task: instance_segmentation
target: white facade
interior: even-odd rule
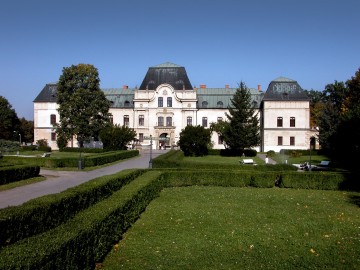
[[[127,89],[129,88],[103,90],[107,98],[112,104],[109,112],[113,115],[113,124],[127,125],[136,131],[141,147],[148,148],[150,144],[149,136],[152,136],[154,149],[176,146],[182,129],[189,125],[199,125],[209,128],[211,123],[226,119],[227,108],[231,105],[230,100],[235,92],[236,88],[206,88],[205,84],[198,88],[193,88],[190,84],[182,81],[189,81],[184,68],[170,63],[166,63],[155,67],[155,73],[164,72],[163,77],[160,81],[155,81],[155,85],[150,90],[147,86],[154,83],[149,70],[140,89]],[[254,106],[257,110],[260,122],[261,145],[255,149],[265,152],[271,150],[278,152],[282,149],[308,149],[310,138],[314,134],[310,129],[310,119],[309,101],[296,81],[283,78],[278,78],[270,83],[268,89],[265,93],[257,89],[250,89]],[[40,139],[46,139],[51,149],[57,149],[55,131],[52,125],[59,120],[56,99],[56,84],[47,84],[34,101],[34,132],[35,142]],[[223,149],[224,147],[217,133],[213,133],[211,139],[214,149]],[[172,73],[183,72],[180,78],[169,78],[168,68]],[[174,81],[184,83],[178,88]],[[69,146],[77,146],[76,142],[69,142]]]

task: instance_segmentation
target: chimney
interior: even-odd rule
[[[123,85],[123,89],[128,89],[128,85]]]
[[[226,84],[225,87],[227,89],[231,88],[230,87],[229,84]]]
[[[206,88],[206,85],[204,84],[200,84],[200,88]]]
[[[258,91],[261,92],[262,90],[261,89],[261,85],[258,85]]]

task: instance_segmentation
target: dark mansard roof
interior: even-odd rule
[[[149,68],[141,85],[139,89],[142,90],[155,90],[159,85],[164,84],[169,84],[176,90],[192,90],[193,88],[187,75],[185,68],[172,63],[167,62],[162,64],[155,66]]]
[[[304,91],[297,82],[297,81],[290,79],[282,77],[280,77],[276,79],[272,81],[271,81],[265,94],[263,100],[266,101],[305,101],[309,100],[309,98]]]

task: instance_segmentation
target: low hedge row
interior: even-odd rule
[[[302,155],[310,155],[310,151],[308,148],[307,150],[301,149],[281,149],[279,153],[285,155],[291,155],[292,153],[296,153]],[[322,154],[322,150],[312,149],[311,152],[312,155],[318,155]]]
[[[20,206],[10,207],[0,210],[0,247],[11,244],[27,237],[41,233],[55,227],[73,217],[79,212],[91,206],[108,197],[113,193],[145,172],[145,170],[126,170],[113,175],[100,177],[57,194],[53,194],[41,197],[30,201]]]
[[[78,152],[87,153],[102,153],[105,151],[101,148],[78,148],[70,147],[66,147],[59,150],[61,152],[75,152],[80,153]]]
[[[170,150],[170,151],[153,159],[152,162],[153,169],[154,168],[174,168],[181,167],[181,165],[180,164],[184,157],[184,155],[182,151],[176,150]]]
[[[225,149],[208,149],[208,155],[217,155],[230,157],[230,156],[234,157],[235,156],[239,156],[254,157],[257,155],[257,151],[253,149],[245,149],[241,151],[237,150]]]
[[[108,198],[83,211],[67,222],[45,233],[25,239],[8,247],[3,248],[0,252],[0,269],[94,269],[96,262],[100,262],[126,230],[139,216],[145,209],[148,204],[158,195],[163,186],[161,172],[154,171],[150,171],[136,179]]]
[[[206,186],[245,187],[251,186],[254,187],[261,187],[265,188],[274,187],[277,179],[279,179],[279,172],[268,172],[246,171],[218,170],[200,170],[202,171],[194,170],[168,170],[164,172],[164,177],[166,181],[167,187],[182,186],[202,185]]]
[[[37,166],[49,168],[77,167],[78,167],[79,157],[60,158],[46,157],[47,158],[37,157],[32,158],[22,157],[6,157],[6,160],[14,164],[21,164],[25,163]],[[106,152],[101,154],[90,156],[84,157],[82,158],[84,162],[85,167],[97,166],[133,157],[139,155],[139,150],[122,150],[124,151]]]
[[[350,174],[345,173],[323,172],[287,172],[281,174],[279,186],[283,188],[311,189],[326,190],[356,189],[356,182],[360,182],[356,178]]]
[[[0,185],[2,185],[26,179],[39,176],[40,168],[39,166],[18,165],[16,166],[4,167],[0,167]]]

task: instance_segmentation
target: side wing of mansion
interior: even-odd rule
[[[231,88],[227,85],[223,88],[208,88],[203,84],[198,88],[192,87],[184,67],[169,63],[165,63],[149,68],[139,88],[131,89],[124,85],[121,89],[102,89],[111,104],[110,111],[113,123],[127,126],[134,129],[141,145],[150,145],[150,134],[154,139],[152,147],[158,149],[162,147],[177,145],[182,128],[188,125],[201,125],[208,129],[212,122],[225,121],[227,109],[231,104],[231,100],[237,88]],[[310,118],[309,99],[296,81],[281,77],[270,82],[266,92],[261,91],[260,87],[250,90],[253,105],[257,110],[260,121],[261,144],[257,150],[264,151],[273,150],[277,152],[283,149],[308,149],[310,140],[313,133],[310,127]],[[58,149],[56,142],[56,135],[53,125],[59,120],[58,107],[56,96],[57,85],[48,83],[34,100],[34,140],[46,139],[51,149]],[[223,142],[217,133],[213,132],[211,140],[214,148],[220,149],[224,148]]]

